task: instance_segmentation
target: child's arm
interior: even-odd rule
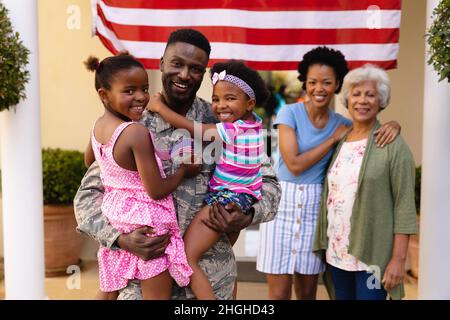
[[[199,173],[202,165],[183,165],[172,175],[166,178],[161,177],[158,165],[155,156],[153,143],[147,128],[141,125],[133,125],[125,129],[123,137],[131,148],[135,160],[136,166],[146,191],[150,197],[156,200],[166,197],[174,191],[181,183],[183,179],[193,177]]]
[[[84,154],[84,160],[86,167],[90,167],[90,166],[95,160],[95,155],[94,155],[91,143],[91,141],[89,141],[88,145]]]
[[[161,117],[171,125],[176,128],[180,128],[188,130],[190,132],[191,136],[195,138],[194,134],[195,126],[200,126],[202,135],[202,140],[212,141],[216,139],[220,139],[217,129],[215,124],[205,124],[189,120],[185,117],[175,112],[171,109],[164,103],[162,95],[160,93],[156,93],[150,97],[150,100],[148,106],[149,110],[160,114]]]

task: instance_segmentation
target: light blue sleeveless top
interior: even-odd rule
[[[342,124],[351,125],[351,121],[341,115],[329,110],[330,114],[329,119],[325,127],[322,129],[315,128],[310,121],[303,103],[295,103],[283,107],[279,112],[273,125],[275,127],[279,124],[287,125],[295,130],[300,153],[310,150],[319,145],[329,138],[338,127]],[[277,173],[277,177],[281,180],[299,184],[323,184],[325,173],[334,150],[333,148],[317,163],[297,176],[293,175],[288,168],[280,155]]]

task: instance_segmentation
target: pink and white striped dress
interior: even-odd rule
[[[137,122],[126,122],[117,127],[110,140],[107,144],[103,145],[96,140],[92,128],[91,141],[95,157],[101,169],[101,177],[105,190],[102,206],[102,212],[113,226],[122,233],[128,233],[142,226],[151,226],[157,235],[169,233],[171,237],[164,256],[148,261],[143,260],[125,250],[114,250],[104,247],[99,247],[98,257],[101,291],[106,292],[116,291],[126,287],[129,280],[134,279],[144,280],[156,276],[167,269],[179,286],[185,286],[189,284],[192,271],[187,262],[183,241],[180,234],[172,196],[170,195],[160,200],[152,200],[145,190],[138,172],[125,169],[119,166],[113,158],[113,149],[118,138],[125,128],[131,125],[142,125]],[[165,177],[159,157],[155,154],[162,178]]]

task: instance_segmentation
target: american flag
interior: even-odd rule
[[[386,69],[396,68],[399,48],[399,32],[401,13],[401,0],[199,0],[93,0],[93,31],[113,54],[126,49],[141,61],[149,69],[158,69],[169,34],[178,28],[193,28],[203,33],[210,41],[212,46],[210,65],[216,62],[231,59],[245,60],[249,66],[258,70],[296,70],[298,63],[306,52],[319,45],[324,45],[342,51],[352,69],[369,62]]]

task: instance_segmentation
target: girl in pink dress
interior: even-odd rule
[[[101,171],[101,177],[105,190],[102,206],[102,212],[113,226],[122,233],[128,233],[142,226],[149,226],[153,228],[155,235],[170,234],[170,243],[162,257],[146,261],[124,250],[114,250],[101,246],[98,252],[100,282],[100,290],[97,299],[117,299],[118,291],[127,286],[128,280],[141,279],[142,294],[144,299],[170,299],[173,279],[181,286],[189,285],[192,270],[187,262],[183,241],[180,234],[173,202],[171,194],[185,177],[194,177],[199,171],[199,165],[181,165],[179,170],[169,177],[165,177],[162,167],[161,161],[155,153],[153,143],[148,129],[138,122],[149,100],[148,87],[148,76],[142,64],[126,53],[104,59],[101,63],[97,58],[91,57],[85,62],[88,69],[95,72],[95,86],[106,112],[97,120],[92,130],[91,139],[85,155],[85,161],[88,166],[96,159]]]

